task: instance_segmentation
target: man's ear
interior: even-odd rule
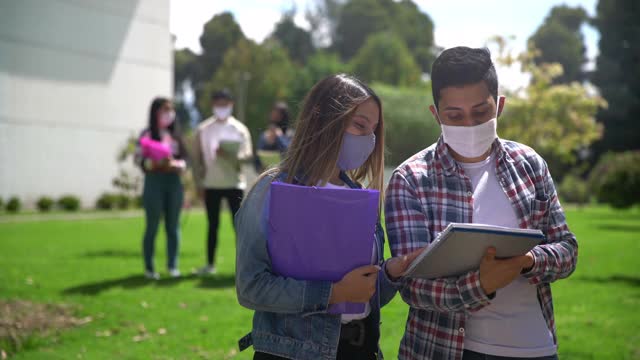
[[[429,108],[430,111],[438,123],[438,124],[442,125],[441,124],[436,107],[434,106],[436,105],[430,105]]]
[[[499,96],[498,98],[498,102],[497,106],[498,108],[497,113],[497,117],[500,117],[503,111],[506,99],[505,96]]]

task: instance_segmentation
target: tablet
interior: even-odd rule
[[[466,224],[452,223],[411,263],[404,276],[414,278],[431,279],[456,276],[478,269],[481,261],[486,252],[487,248],[492,247],[496,248],[496,258],[506,258],[524,255],[545,239],[544,234],[539,230],[510,228],[479,224]]]

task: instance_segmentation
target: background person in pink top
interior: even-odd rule
[[[143,254],[145,270],[145,276],[150,279],[159,279],[159,275],[155,270],[153,259],[155,247],[155,239],[161,218],[164,218],[165,228],[167,236],[167,268],[170,276],[175,277],[181,276],[177,264],[180,237],[179,220],[184,193],[180,175],[186,168],[186,152],[175,119],[175,113],[171,99],[159,97],[154,99],[150,107],[148,128],[143,131],[140,138],[162,143],[170,149],[170,156],[160,159],[144,151],[138,141],[135,160],[145,173],[143,197],[143,206],[145,210],[146,227],[143,238]]]

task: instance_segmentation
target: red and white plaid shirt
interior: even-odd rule
[[[429,244],[451,223],[473,223],[473,190],[471,182],[451,155],[441,137],[438,142],[410,158],[394,171],[387,190],[385,210],[387,235],[393,256],[404,255]],[[550,282],[569,276],[576,267],[578,245],[575,236],[570,232],[551,177],[545,162],[533,149],[515,142],[498,139],[493,144],[498,180],[514,208],[521,228],[540,229],[546,236],[545,242],[533,249],[534,267],[524,275],[533,284],[537,284],[537,292],[543,315],[556,340]],[[465,322],[467,315],[488,305],[491,301],[480,287],[479,271],[472,271],[461,276],[431,280],[405,278],[399,285],[401,296],[410,307],[405,333],[400,345],[399,359],[461,359],[463,354]]]

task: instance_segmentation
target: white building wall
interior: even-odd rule
[[[112,190],[111,180],[118,172],[116,156],[129,135],[137,135],[146,124],[151,100],[156,96],[170,96],[172,92],[172,43],[169,31],[169,0],[0,0],[0,197],[18,196],[28,205],[44,194],[55,198],[66,193],[81,197],[84,206],[92,206],[99,193]]]

